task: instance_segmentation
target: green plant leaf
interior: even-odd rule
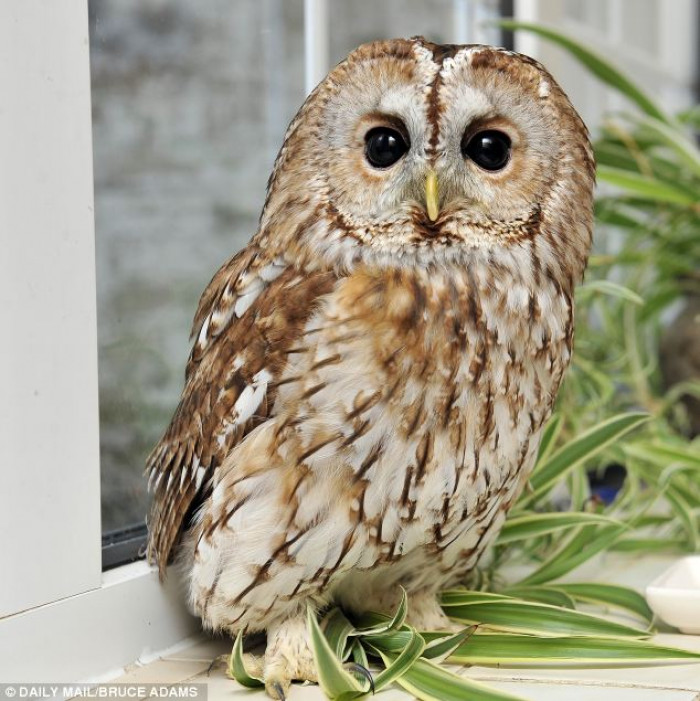
[[[614,524],[620,526],[624,525],[609,517],[593,513],[581,512],[552,512],[550,513],[521,513],[506,520],[497,541],[498,545],[508,544],[552,533],[565,529],[591,524]]]
[[[627,610],[639,616],[651,624],[653,613],[642,595],[630,588],[616,585],[593,583],[563,583],[555,585],[557,589],[576,599],[589,602],[603,604]]]
[[[663,400],[663,405],[660,412],[664,413],[681,399],[685,395],[689,395],[694,397],[700,399],[700,381],[696,380],[686,380],[688,381],[679,382],[673,385],[665,394]],[[695,451],[700,460],[700,446]]]
[[[565,49],[574,57],[582,63],[599,79],[617,90],[637,105],[642,111],[663,122],[673,125],[673,120],[639,87],[630,79],[606,60],[585,46],[562,33],[541,25],[509,20],[501,20],[495,23],[505,29],[529,31],[553,42]]]
[[[549,455],[553,449],[560,434],[563,424],[561,415],[557,413],[553,413],[543,430],[538,452],[537,464],[541,464]]]
[[[670,464],[675,463],[685,464],[700,469],[700,449],[694,448],[690,445],[680,445],[646,442],[636,442],[624,448],[625,452],[638,458],[652,462],[662,467],[666,467]]]
[[[413,628],[407,626],[409,635],[409,639],[401,651],[399,655],[393,658],[391,662],[387,664],[385,669],[376,676],[374,680],[374,687],[378,691],[397,680],[407,672],[421,655],[426,646],[425,641],[419,633]],[[367,642],[372,645],[371,639]]]
[[[598,179],[653,201],[670,203],[688,206],[696,206],[699,202],[698,197],[694,197],[683,189],[663,181],[626,170],[601,165],[597,169]]]
[[[686,124],[695,129],[700,129],[700,106],[696,104],[686,110],[684,110],[678,114],[678,118],[681,123]]]
[[[685,136],[682,131],[672,128],[666,123],[650,116],[642,117],[635,115],[629,116],[636,124],[640,124],[647,132],[651,132],[658,140],[661,143],[672,149],[679,157],[683,164],[693,172],[696,176],[700,176],[700,158],[697,147],[690,141]]]
[[[627,301],[640,306],[644,304],[644,299],[639,295],[628,288],[608,280],[595,280],[579,286],[578,291],[579,295],[585,298],[586,296],[600,293]]]
[[[627,433],[649,420],[649,415],[642,413],[628,413],[614,416],[589,429],[570,441],[555,453],[536,469],[529,482],[535,493],[527,495],[519,501],[523,506],[535,501],[537,497],[545,492],[559,479],[576,466],[597,454]]]
[[[467,643],[459,647],[450,658],[450,662],[486,666],[550,666],[555,665],[604,667],[608,666],[635,665],[646,662],[695,661],[700,660],[700,654],[674,648],[662,646],[642,640],[589,637],[564,637],[550,638],[519,635],[490,634],[473,636]]]
[[[257,677],[250,675],[246,670],[243,658],[243,632],[242,630],[237,634],[229,660],[228,671],[228,676],[240,684],[248,688],[259,688],[265,685],[263,680]]]
[[[597,395],[598,400],[595,404],[600,405],[606,402],[611,398],[615,391],[615,385],[609,376],[604,372],[596,368],[594,364],[590,363],[581,357],[575,357],[573,366],[574,372],[581,372],[591,384]]]
[[[504,601],[510,599],[507,595],[499,593],[482,591],[476,591],[465,589],[449,589],[441,592],[440,601],[443,607],[447,606],[458,605],[473,603],[479,603],[485,601]]]
[[[419,659],[396,682],[421,701],[499,701],[525,701],[524,699],[490,688],[486,685],[463,678],[439,666],[428,660]],[[391,663],[392,657],[385,653],[381,653],[382,658],[387,665]]]
[[[622,552],[648,554],[654,552],[659,552],[670,553],[682,551],[685,545],[685,539],[674,537],[672,538],[626,538],[618,540],[611,546],[611,550],[618,552]]]
[[[681,291],[677,280],[665,280],[656,285],[653,291],[646,296],[645,303],[640,313],[639,318],[640,323],[647,322],[667,307],[681,295]]]
[[[473,635],[477,629],[477,626],[469,626],[460,631],[451,635],[438,637],[430,641],[426,646],[421,657],[432,660],[436,663],[441,662],[448,657],[461,645]]]
[[[356,631],[351,635],[370,636],[380,634],[391,631],[400,629],[404,624],[407,613],[407,596],[403,587],[400,587],[401,593],[401,598],[393,617],[384,616],[380,614],[372,613],[365,614],[358,619]]]
[[[369,664],[368,660],[367,655],[359,639],[355,639],[353,643],[351,648],[351,652],[352,658],[355,663],[360,665],[366,668],[369,668]]]
[[[367,690],[362,688],[357,680],[343,668],[342,662],[335,654],[328,641],[319,627],[315,613],[311,606],[307,606],[307,622],[312,650],[319,678],[319,684],[327,696],[332,699],[337,699],[341,697],[346,700],[365,694]]]
[[[504,600],[486,601],[456,605],[442,603],[449,617],[467,623],[483,625],[495,630],[545,636],[593,635],[603,637],[625,637],[642,638],[649,634],[645,631],[610,621],[587,613],[534,602],[508,598]]]
[[[568,473],[566,483],[568,487],[569,491],[571,505],[570,506],[570,512],[589,513],[583,511],[591,496],[587,472],[582,466],[579,466]]]
[[[674,511],[678,516],[685,529],[690,545],[693,551],[697,551],[700,541],[700,537],[698,520],[691,506],[678,489],[670,485],[665,492],[666,498]]]
[[[629,148],[620,143],[614,142],[610,139],[604,139],[595,143],[594,147],[597,165],[604,165],[639,172],[639,162],[630,151]],[[636,220],[632,224],[639,225]],[[596,208],[596,215],[600,210]]]
[[[610,547],[629,529],[624,523],[620,526],[584,526],[572,538],[556,551],[541,565],[533,572],[521,580],[520,585],[536,585],[545,583],[559,578],[573,570],[594,556]]]
[[[507,595],[526,600],[572,609],[576,608],[574,599],[568,594],[555,587],[537,586],[517,586],[509,587],[503,592]]]
[[[338,658],[344,661],[349,656],[351,647],[348,643],[348,639],[357,632],[340,608],[335,607],[324,617],[321,626],[323,632],[329,644]]]

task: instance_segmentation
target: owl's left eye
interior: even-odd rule
[[[388,127],[375,127],[368,132],[365,137],[365,155],[368,162],[375,168],[387,168],[394,164],[408,151],[409,147],[405,138],[399,131]]]
[[[465,157],[469,158],[484,170],[491,171],[501,170],[509,162],[511,151],[511,141],[507,134],[496,130],[484,130],[472,136],[462,144],[462,152]]]

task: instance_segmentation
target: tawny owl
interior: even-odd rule
[[[187,568],[190,604],[208,629],[268,632],[263,672],[269,693],[281,695],[292,679],[315,677],[303,619],[309,601],[320,608],[333,600],[352,610],[390,610],[402,585],[409,594],[409,620],[421,628],[445,627],[447,621],[437,602],[436,591],[462,579],[497,533],[533,467],[541,433],[572,352],[573,291],[584,270],[591,240],[594,163],[585,126],[551,75],[531,58],[486,46],[436,45],[419,38],[370,43],[356,50],[321,82],[291,122],[272,174],[258,231],[249,244],[217,272],[198,304],[183,396],[168,430],[147,461],[155,495],[150,521],[149,554],[163,572],[176,545]]]

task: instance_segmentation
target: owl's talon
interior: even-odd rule
[[[375,692],[375,688],[373,676],[370,670],[358,663],[354,662],[349,662],[344,665],[344,668],[348,671],[357,673],[364,677],[368,682],[370,686],[370,690],[373,695]]]
[[[228,666],[228,663],[230,655],[226,654],[224,655],[220,655],[214,658],[207,669],[206,675],[209,676],[214,668],[218,665]]]
[[[279,701],[286,701],[286,695],[283,686],[280,682],[275,681],[268,685],[266,685],[270,687],[267,690],[269,695],[273,698],[275,698]],[[273,696],[270,692],[271,689],[277,696]]]

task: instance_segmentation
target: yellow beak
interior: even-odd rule
[[[426,179],[426,209],[428,216],[431,221],[435,221],[439,214],[439,194],[437,174],[432,169],[428,171]]]

